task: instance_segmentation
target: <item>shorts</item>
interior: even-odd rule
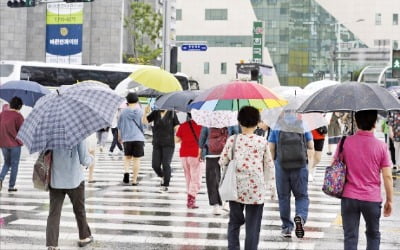
[[[142,141],[129,141],[123,143],[124,151],[124,155],[127,156],[140,157],[144,156],[144,142]]]
[[[314,150],[317,151],[321,151],[323,150],[324,142],[325,139],[319,139],[315,140],[314,138]]]

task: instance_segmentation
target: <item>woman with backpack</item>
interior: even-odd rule
[[[199,145],[201,149],[201,157],[206,163],[206,179],[207,191],[210,205],[213,206],[213,214],[217,215],[222,214],[222,202],[218,190],[220,180],[221,176],[221,171],[220,166],[218,162],[223,148],[225,145],[228,136],[239,133],[239,129],[236,125],[231,127],[217,128],[210,128],[204,127],[202,128],[199,140]]]

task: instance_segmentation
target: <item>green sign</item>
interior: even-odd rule
[[[252,58],[253,62],[258,63],[263,63],[263,53],[264,41],[264,37],[265,31],[264,33],[265,27],[264,29],[265,26],[263,21],[254,21],[253,24],[253,45],[252,50],[253,48],[253,54]]]
[[[395,78],[400,78],[400,50],[393,50],[392,59],[392,77]]]

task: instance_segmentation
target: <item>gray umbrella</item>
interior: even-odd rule
[[[165,94],[157,99],[155,103],[155,107],[159,109],[172,110],[180,111],[185,112],[189,112],[189,104],[201,93],[198,91],[191,91],[185,90],[187,91],[177,91]]]
[[[347,112],[365,110],[379,110],[383,111],[400,110],[400,103],[397,98],[396,98],[385,89],[376,85],[356,82],[347,82],[324,88],[316,92],[304,101],[297,111],[301,113],[316,112],[327,112],[342,111]]]

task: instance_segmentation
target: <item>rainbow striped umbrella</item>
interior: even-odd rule
[[[237,125],[237,113],[240,108],[244,106],[252,106],[260,110],[275,108],[285,106],[288,102],[282,98],[270,89],[262,85],[250,82],[238,81],[234,81],[226,84],[221,84],[206,90],[197,97],[196,97],[190,106],[193,119],[200,125],[210,127],[221,127]]]
[[[250,82],[238,81],[234,81],[226,84],[221,84],[206,90],[193,101],[190,107],[194,109],[212,111],[223,110],[232,111],[236,111],[245,106],[252,106],[261,110],[285,106],[288,102],[282,98],[270,89],[262,85]]]

